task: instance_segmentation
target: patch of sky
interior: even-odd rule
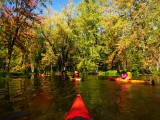
[[[59,12],[61,12],[63,8],[66,8],[66,5],[70,2],[68,1],[73,1],[75,5],[79,5],[77,4],[81,2],[84,0],[52,0],[52,4],[51,7],[55,10]],[[49,4],[48,3],[48,5],[49,5]]]

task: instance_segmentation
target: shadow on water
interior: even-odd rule
[[[65,80],[58,76],[48,77],[37,77],[31,76],[31,78],[18,78],[6,79],[0,80],[0,119],[5,120],[63,120],[71,106],[75,97],[77,93],[80,93],[85,103],[85,104],[94,120],[159,120],[160,104],[160,85],[155,85],[154,87],[149,85],[128,84],[110,81],[105,77],[89,75],[84,77],[84,81],[71,81],[65,78]],[[154,78],[157,83],[158,79]]]

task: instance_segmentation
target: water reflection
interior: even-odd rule
[[[155,82],[155,84],[160,85],[160,75],[157,75],[148,74],[144,75],[134,76],[134,79],[139,79],[143,80],[150,81],[154,80]]]
[[[76,93],[74,88],[74,84],[68,80],[64,80],[60,78],[55,78],[53,79],[49,77],[45,77],[35,78],[32,75],[30,79],[26,78],[13,78],[9,80],[7,80],[1,81],[0,96],[0,118],[2,119],[6,118],[7,119],[25,119],[30,120],[30,119],[34,120],[41,119],[46,119],[50,118],[55,120],[64,117],[66,113],[66,109],[70,109],[69,108]],[[68,101],[70,102],[65,102]]]
[[[116,119],[121,120],[136,120],[140,119],[151,120],[158,120],[160,116],[157,112],[152,113],[154,112],[152,111],[160,111],[160,104],[159,97],[160,87],[159,85],[155,86],[151,86],[134,84],[129,84],[116,82],[112,82],[102,78],[98,78],[98,79],[93,76],[89,76],[85,82],[80,84],[79,87],[79,91],[82,95],[86,104],[88,105],[86,105],[91,113],[91,114],[95,120],[112,120]]]
[[[56,76],[50,77],[41,77],[37,78],[33,76],[29,78],[15,78],[4,80],[6,79],[0,80],[0,119],[21,120],[63,120],[67,112],[70,108],[77,93],[80,93],[84,100],[85,104],[94,120],[137,120],[141,119],[150,120],[159,120],[160,104],[160,85],[150,86],[151,85],[146,85],[130,84],[108,81],[106,77],[96,76],[85,76],[83,81],[73,81],[65,80],[60,77]],[[156,82],[160,79],[157,77],[158,79],[155,78]]]

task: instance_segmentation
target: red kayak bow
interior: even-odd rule
[[[78,94],[75,99],[73,104],[72,104],[71,108],[68,113],[64,120],[93,120],[89,114],[89,113],[86,107],[80,94]]]

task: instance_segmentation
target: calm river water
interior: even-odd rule
[[[95,76],[85,76],[85,80],[75,83],[69,80],[62,80],[58,77],[46,77],[34,78],[33,76],[28,78],[15,78],[4,80],[6,79],[0,79],[0,120],[63,120],[71,106],[75,97],[77,93],[80,93],[85,103],[85,104],[94,120],[159,120],[160,116],[160,90],[159,77],[151,77],[142,76],[142,78],[149,79],[154,79],[157,84],[156,86],[137,84],[129,84],[111,81],[107,80],[107,77]]]

